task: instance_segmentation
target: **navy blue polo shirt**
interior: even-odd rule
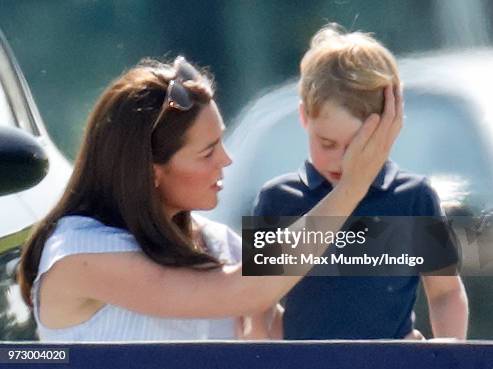
[[[288,294],[285,301],[284,328],[284,338],[289,339],[365,339],[402,338],[413,329],[413,312],[419,280],[418,276],[395,277],[315,276],[306,276]],[[354,211],[354,216],[438,216],[442,215],[438,197],[425,177],[401,171],[393,161],[387,161],[371,186],[367,194]],[[253,216],[300,216],[306,213],[331,191],[332,186],[307,160],[297,173],[289,173],[268,181],[262,188],[256,199],[253,212]]]

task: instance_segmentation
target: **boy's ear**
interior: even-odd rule
[[[308,121],[308,119],[305,107],[302,101],[300,99],[299,106],[299,115],[301,124],[304,129],[307,129]]]

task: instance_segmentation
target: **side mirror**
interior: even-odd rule
[[[32,187],[39,183],[47,174],[49,165],[46,153],[34,137],[25,132],[20,129],[11,127],[0,127],[0,196],[24,190]]]

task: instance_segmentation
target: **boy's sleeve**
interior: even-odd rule
[[[431,185],[428,179],[424,178],[420,183],[418,195],[416,200],[414,214],[421,216],[445,216],[445,214],[441,207],[439,198],[436,192]]]
[[[428,273],[441,270],[445,268],[457,265],[459,258],[459,242],[440,205],[439,197],[427,179],[421,181],[418,194],[416,199],[414,212],[415,218],[414,246],[417,256],[422,256],[424,259],[424,263],[420,269],[423,272]],[[451,273],[455,269],[451,269]]]
[[[277,215],[272,212],[272,210],[270,205],[269,196],[269,192],[263,189],[261,189],[259,193],[257,195],[254,202],[252,212],[252,216],[260,216]]]

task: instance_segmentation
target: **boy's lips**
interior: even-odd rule
[[[328,172],[329,176],[333,179],[339,180],[341,178],[342,174],[342,172]]]

